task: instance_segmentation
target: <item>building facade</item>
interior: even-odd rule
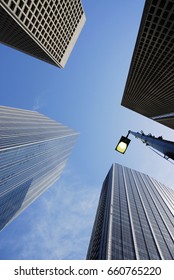
[[[64,67],[82,29],[86,19],[82,5],[80,0],[4,0],[0,0],[0,42],[10,46],[47,62],[60,67]]]
[[[0,106],[0,189],[0,231],[30,204],[56,181],[61,175],[76,139],[78,133],[62,125],[37,112]]]
[[[173,73],[174,65],[174,58],[173,60],[174,50],[174,0],[146,0],[141,22],[129,71],[125,88],[121,104],[130,109],[145,116],[171,128],[174,129],[174,77]]]
[[[144,259],[149,260],[170,259],[174,259],[174,191],[165,186],[147,175],[118,164],[113,164],[103,184],[96,216],[87,255],[87,259],[128,260],[140,260]]]

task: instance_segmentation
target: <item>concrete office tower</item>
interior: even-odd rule
[[[77,133],[61,124],[56,122],[41,114],[33,111],[24,110],[0,106],[0,230],[10,222],[17,216],[31,203],[54,183],[60,176],[64,168],[77,136]]]
[[[80,0],[6,0],[0,0],[0,42],[15,48],[28,54],[52,64],[60,67],[64,67],[69,56],[73,48],[86,20],[82,5]]]
[[[126,84],[122,101],[122,105],[130,109],[154,120],[173,129],[174,129],[174,74],[173,76],[174,63],[174,0],[146,0],[143,14],[135,47],[129,72]]]
[[[131,260],[135,259],[140,260],[144,259],[148,260],[169,259],[174,259],[174,191],[164,186],[164,185],[144,174],[126,167],[117,164],[113,164],[103,184],[102,191],[100,196],[98,208],[93,229],[87,256],[87,259],[91,259],[124,260],[124,259]]]

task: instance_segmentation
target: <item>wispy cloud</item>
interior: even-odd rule
[[[37,207],[30,209],[28,220],[30,223],[29,229],[26,235],[24,235],[16,247],[16,251],[18,251],[17,259],[85,259],[91,231],[99,194],[100,188],[86,186],[76,177],[71,174],[65,176],[58,182],[36,203]]]
[[[34,103],[32,107],[33,112],[34,111],[37,111],[38,110],[44,106],[44,104],[43,99],[40,95],[36,97],[34,101]]]

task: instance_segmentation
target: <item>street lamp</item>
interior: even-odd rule
[[[127,135],[126,137],[122,136],[120,140],[115,149],[117,151],[123,154],[124,154],[131,140],[128,138],[129,134],[131,134],[135,136],[135,137],[139,139],[148,146],[152,147],[153,148],[163,154],[165,159],[170,159],[174,160],[174,142],[166,140],[163,139],[162,136],[156,137],[151,134],[145,135],[143,131],[140,132],[142,133],[136,132],[132,132],[134,131],[129,130]]]
[[[115,149],[117,151],[123,154],[125,153],[131,140],[128,138],[128,134],[126,137],[124,136],[121,137],[120,140],[117,145]]]

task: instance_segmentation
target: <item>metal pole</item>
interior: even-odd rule
[[[174,142],[166,140],[163,139],[162,136],[158,137],[152,136],[151,134],[145,135],[142,131],[141,133],[137,132],[132,132],[134,131],[129,130],[128,134],[132,134],[133,135],[137,138],[138,138],[144,143],[152,147],[162,153],[163,153],[165,158],[172,158],[170,159],[174,160]]]

